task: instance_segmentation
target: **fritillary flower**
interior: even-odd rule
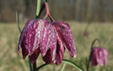
[[[95,47],[93,48],[92,48],[91,52],[90,59],[92,66],[92,67],[97,65],[98,63],[100,66],[104,66],[102,65],[105,64],[107,68],[108,55],[108,51],[106,49],[99,47]]]
[[[41,52],[42,57],[45,62],[49,64],[50,63],[54,63],[58,65],[61,63],[63,58],[65,49],[67,49],[67,50],[72,57],[76,57],[76,51],[74,41],[70,28],[68,24],[63,22],[59,22],[57,21],[52,23],[46,20],[39,19],[35,19],[33,20],[29,20],[26,24],[22,32],[19,40],[18,48],[18,52],[19,54],[22,47],[22,53],[24,60],[26,56],[29,55],[29,58],[31,62],[32,63],[36,62],[36,60],[38,57]]]

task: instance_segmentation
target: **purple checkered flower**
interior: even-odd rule
[[[108,51],[106,49],[99,47],[94,47],[94,49],[93,47],[90,55],[90,59],[92,66],[92,67],[97,65],[98,64],[101,66],[103,66],[104,62],[107,68],[108,55]]]
[[[29,53],[29,58],[32,64],[33,63],[34,63],[38,57],[41,52],[42,57],[45,62],[49,64],[50,63],[54,63],[58,65],[61,63],[63,58],[65,49],[67,49],[67,50],[72,57],[76,57],[76,51],[74,42],[73,38],[69,25],[67,23],[61,22],[55,21],[57,22],[52,23],[46,20],[39,19],[35,19],[33,20],[29,20],[26,24],[21,34],[18,47],[18,53],[20,53],[20,49],[22,48],[22,54],[24,59]]]

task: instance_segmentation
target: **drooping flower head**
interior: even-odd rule
[[[93,48],[92,48],[90,56],[90,60],[92,65],[92,67],[97,65],[98,63],[100,66],[104,66],[102,65],[105,64],[107,68],[108,55],[108,51],[104,48],[100,47],[95,47]]]
[[[60,64],[62,61],[64,55],[64,51],[65,49],[69,52],[70,56],[75,58],[76,56],[76,51],[74,41],[73,34],[72,36],[71,30],[68,24],[68,23],[58,21],[54,21],[56,22],[52,22],[54,23],[52,24],[55,29],[57,38],[57,45],[56,58],[56,64]]]
[[[26,24],[22,32],[20,37],[18,49],[18,53],[20,53],[20,47],[22,47],[23,58],[25,58],[29,53],[29,58],[32,63],[34,63],[36,60],[40,52],[44,58],[44,56],[45,56],[48,50],[51,50],[51,57],[55,56],[56,44],[56,36],[54,30],[54,29],[50,23],[49,21],[45,20],[37,19],[33,19],[35,20],[29,20]]]
[[[61,63],[63,58],[65,49],[67,49],[67,50],[72,57],[76,57],[76,51],[74,41],[69,25],[67,23],[56,21],[52,23],[46,20],[39,19],[35,19],[33,20],[29,20],[26,24],[22,32],[19,40],[18,49],[18,53],[20,53],[20,49],[22,48],[22,54],[24,59],[29,53],[29,58],[32,63],[34,63],[39,55],[41,53],[43,60],[47,63],[54,63],[58,65]]]
[[[45,1],[43,5],[44,7],[41,8],[41,12],[45,6],[46,7],[46,17],[45,15],[44,19],[39,19],[29,20],[26,24],[21,34],[18,47],[18,53],[20,53],[20,48],[22,48],[23,59],[24,58],[28,55],[29,55],[29,60],[30,58],[31,63],[34,63],[38,57],[41,52],[42,57],[45,62],[49,64],[50,63],[54,63],[58,65],[61,63],[64,56],[64,52],[66,48],[67,50],[72,57],[76,57],[76,51],[73,37],[69,26],[68,23],[58,21],[54,21],[54,20],[49,13],[48,3],[46,2]],[[50,22],[46,20],[43,20],[47,18],[48,15],[51,20],[51,22]]]

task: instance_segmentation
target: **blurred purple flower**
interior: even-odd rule
[[[33,19],[35,20],[29,20],[26,24],[21,34],[19,41],[18,49],[18,53],[20,53],[20,48],[22,48],[23,59],[24,58],[29,54],[29,58],[32,64],[33,63],[34,63],[38,57],[41,52],[42,57],[45,62],[49,64],[50,63],[54,63],[58,65],[61,63],[64,55],[64,53],[65,47],[69,53],[72,57],[76,57],[76,51],[74,42],[72,34],[70,28],[68,24],[63,22],[59,22],[57,21],[52,24],[49,21],[45,20],[37,19]]]
[[[88,36],[88,32],[85,31],[84,34],[84,36]]]
[[[99,47],[95,47],[93,48],[92,49],[90,56],[90,60],[92,64],[92,67],[97,65],[98,64],[101,66],[103,66],[104,62],[107,68],[108,55],[108,51],[106,49]]]

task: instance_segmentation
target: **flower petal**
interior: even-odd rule
[[[98,64],[96,59],[97,51],[96,46],[94,50],[93,48],[90,55],[90,59],[92,67],[97,65]]]
[[[25,47],[24,42],[22,42],[21,48],[22,46],[22,51],[23,59],[26,59],[24,58],[28,55],[28,51]]]
[[[73,35],[72,36],[71,30],[68,24],[63,22],[59,22],[57,21],[53,23],[53,25],[56,29],[58,33],[58,34],[62,40],[63,42],[64,47],[65,47],[71,56],[75,58],[76,56],[76,48],[75,47]]]
[[[61,39],[58,35],[57,33],[57,48],[55,60],[57,65],[61,64],[62,61],[64,56],[64,49]]]
[[[26,43],[26,49],[28,49],[29,54],[32,55],[34,52],[35,51],[36,47],[35,48],[34,51],[32,50],[34,46],[34,43],[37,43],[35,42],[38,39],[34,37],[36,36],[36,29],[38,27],[38,24],[35,22],[36,20],[31,25],[28,30],[28,28],[27,35],[25,36],[26,38],[25,39],[26,40],[25,43]],[[34,24],[37,25],[34,27]],[[38,48],[39,46],[37,46]],[[36,24],[35,23],[36,23]],[[36,28],[35,27],[36,27]],[[37,44],[38,45],[38,44]],[[36,45],[35,46],[36,46]]]
[[[99,52],[97,58],[98,63],[101,67],[105,62],[106,67],[107,67],[108,55],[108,51],[107,50],[103,48],[99,48]]]
[[[55,52],[56,48],[55,50],[56,46],[56,37],[55,32],[53,26],[49,23],[51,22],[46,22],[44,25],[43,31],[42,34],[42,40],[40,46],[40,48],[42,56],[45,56],[46,53],[49,48],[50,48],[52,55],[52,57],[55,56]]]
[[[44,27],[45,21],[46,20],[36,19],[33,24],[29,27],[29,29],[27,33],[26,40],[26,44],[29,46],[26,46],[28,50],[30,55],[34,53],[35,50],[39,47],[40,47],[40,46],[42,39],[42,35],[44,34],[42,34],[44,30],[45,26]],[[42,50],[40,48],[40,50],[42,54]]]
[[[104,62],[106,67],[107,67],[108,61],[108,51],[107,50],[103,48],[104,58]]]
[[[49,47],[47,45],[48,36],[48,32],[46,27],[43,27],[42,36],[41,34],[42,38],[40,45],[40,49],[42,56],[46,56],[45,55]],[[44,23],[44,25],[45,25],[45,24]]]
[[[37,62],[36,61],[37,57],[38,58],[40,51],[41,50],[38,50],[36,51],[30,56],[29,57],[31,63]]]
[[[52,56],[51,55],[52,58],[52,62],[55,58],[56,48],[57,37],[56,36],[55,30],[51,24],[50,23],[50,27],[48,29],[48,39],[47,46],[50,47],[51,54]]]
[[[51,55],[50,49],[49,49],[44,57],[42,55],[43,60],[48,64],[49,64],[53,63]]]
[[[102,48],[98,48],[98,51],[96,53],[98,54],[96,55],[97,63],[101,66],[103,66],[104,62],[104,54],[102,50],[104,49]]]
[[[26,34],[26,32],[31,24],[31,22],[32,24],[34,20],[31,20],[27,21],[27,22],[24,28],[21,33],[19,40],[18,49],[18,53],[20,53],[20,47],[21,49],[23,39]]]

